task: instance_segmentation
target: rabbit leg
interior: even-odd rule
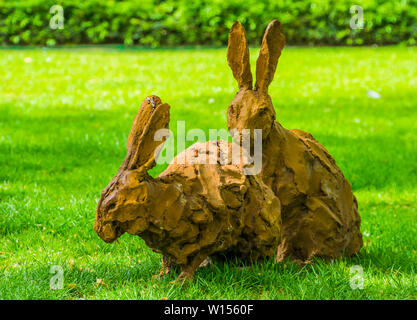
[[[178,280],[183,281],[187,281],[191,279],[195,271],[195,270],[209,257],[205,254],[199,253],[201,254],[198,254],[193,258],[189,264],[181,266],[181,272],[179,276],[178,275]]]
[[[154,274],[154,278],[162,278],[171,271],[172,265],[172,264],[171,260],[167,257],[163,255],[162,258],[161,264],[161,268],[159,274],[155,275]]]
[[[305,203],[306,212],[301,216],[291,215],[292,218],[284,221],[283,236],[283,240],[278,249],[277,260],[279,261],[287,257],[291,256],[293,260],[300,261],[303,263],[311,261],[314,256],[319,256],[323,258],[339,258],[346,251],[350,254],[348,246],[352,243],[352,247],[358,251],[361,245],[361,239],[358,227],[358,222],[351,217],[349,212],[343,211],[332,211],[331,206],[319,197],[309,197]],[[303,211],[301,207],[297,207],[293,210]]]

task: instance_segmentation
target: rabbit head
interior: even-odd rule
[[[161,102],[160,98],[151,95],[144,100],[134,121],[128,138],[127,147],[127,155],[117,174],[102,192],[97,208],[94,229],[97,234],[106,242],[113,242],[126,231],[130,232],[129,228],[131,221],[135,221],[135,234],[146,229],[148,223],[146,205],[150,202],[149,195],[154,194],[153,189],[153,178],[148,174],[148,170],[155,166],[155,159],[162,146],[167,136],[162,137],[159,142],[155,137],[155,133],[160,129],[167,129],[169,124],[169,105]]]
[[[278,20],[274,20],[268,26],[264,34],[258,59],[256,65],[256,80],[255,87],[252,89],[252,75],[250,67],[250,56],[244,27],[238,21],[233,25],[229,34],[227,57],[228,63],[239,86],[239,91],[234,98],[228,109],[228,123],[229,129],[237,129],[240,133],[244,129],[261,129],[263,138],[268,137],[275,115],[275,111],[270,97],[268,94],[268,87],[272,81],[281,52],[285,44],[285,38],[281,31],[281,24]]]

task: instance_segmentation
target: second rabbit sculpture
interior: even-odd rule
[[[256,82],[253,89],[249,57],[249,52],[244,27],[237,21],[229,33],[228,62],[239,85],[239,90],[228,109],[228,130],[262,129],[262,169],[260,175],[263,181],[281,201],[282,241],[277,251],[277,261],[289,257],[303,263],[311,260],[313,256],[332,258],[338,258],[343,254],[350,255],[358,253],[363,244],[360,229],[361,220],[358,212],[356,199],[352,192],[351,186],[327,150],[308,133],[297,129],[288,130],[282,127],[276,119],[276,113],[267,90],[273,79],[281,52],[285,44],[285,39],[281,31],[282,26],[278,20],[274,20],[267,26],[256,65]]]

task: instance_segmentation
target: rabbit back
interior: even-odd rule
[[[216,153],[220,162],[221,148],[227,144],[230,151],[232,145],[223,141],[211,141],[206,143],[197,143],[185,151],[185,155],[180,153],[157,179],[162,183],[169,185],[173,185],[182,190],[184,206],[180,220],[164,240],[162,251],[178,264],[186,264],[189,257],[202,252],[208,256],[218,254],[234,256],[241,258],[259,258],[273,255],[276,251],[281,239],[281,208],[279,200],[258,176],[245,176],[242,164],[232,164],[230,158],[224,163],[215,163],[201,160]],[[165,215],[169,216],[175,214],[171,209],[167,208]],[[195,159],[200,157],[200,162]]]

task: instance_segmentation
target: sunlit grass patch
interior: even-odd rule
[[[160,280],[151,277],[158,272],[160,256],[149,249],[140,238],[126,235],[119,242],[109,245],[100,240],[93,230],[96,204],[101,191],[116,172],[124,157],[127,136],[140,103],[147,95],[156,94],[171,105],[171,127],[176,133],[176,121],[185,120],[186,129],[201,128],[207,133],[210,128],[226,128],[226,109],[238,88],[227,65],[224,49],[172,50],[60,49],[0,50],[0,244],[0,299],[9,299],[316,299],[416,299],[417,227],[417,125],[417,77],[416,48],[287,48],[282,55],[270,93],[277,112],[277,118],[286,128],[298,128],[310,132],[329,150],[352,185],[358,200],[365,245],[358,256],[327,263],[318,259],[303,269],[288,261],[277,265],[272,259],[246,268],[235,261],[217,262],[198,270],[192,282],[182,286],[175,282],[175,272]],[[62,267],[64,278],[63,290],[50,290],[51,267],[55,265]],[[360,265],[364,273],[364,289],[352,290],[350,267]],[[158,165],[151,173],[157,176],[167,165]],[[367,95],[368,89],[379,93],[380,97],[375,99]],[[253,72],[257,53],[254,48],[252,55]]]

